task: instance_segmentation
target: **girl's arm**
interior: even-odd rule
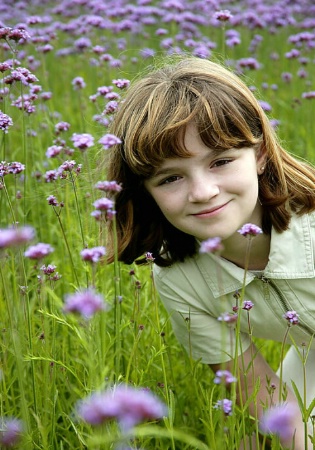
[[[260,420],[263,414],[265,406],[271,404],[270,395],[267,390],[267,385],[275,387],[273,398],[275,404],[279,403],[275,400],[279,398],[280,382],[279,378],[266,361],[259,351],[258,352],[252,343],[252,349],[250,346],[239,358],[238,364],[240,368],[239,375],[240,389],[237,389],[237,402],[240,406],[245,403],[247,398],[253,393],[257,379],[260,378],[260,387],[256,397],[257,399],[257,408],[252,401],[249,407],[250,414],[255,418],[257,409],[258,420]],[[302,414],[298,413],[292,425],[292,437],[289,441],[281,442],[282,445],[297,450],[305,450],[304,424],[302,420]],[[291,404],[293,408],[299,411],[297,400],[292,390],[287,385],[287,395],[286,402]],[[214,372],[221,369],[225,369],[233,373],[233,360],[226,363],[209,365]],[[314,448],[309,440],[308,449]],[[246,370],[249,368],[248,373],[244,374],[242,367]],[[295,447],[292,447],[293,438],[295,443]],[[239,400],[242,394],[242,402]],[[255,356],[252,362],[252,355]]]

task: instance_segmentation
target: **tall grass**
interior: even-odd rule
[[[47,38],[54,49],[44,52],[39,49],[42,42],[30,39],[23,43],[4,39],[0,48],[0,62],[16,58],[15,67],[28,67],[37,78],[43,92],[50,92],[53,96],[46,101],[40,92],[34,102],[37,111],[27,114],[11,104],[17,97],[29,92],[30,85],[18,82],[0,87],[9,89],[8,94],[1,94],[0,110],[12,118],[13,123],[6,134],[0,130],[0,160],[9,163],[17,161],[25,165],[25,170],[16,175],[10,174],[0,178],[0,228],[27,225],[33,226],[37,234],[32,241],[19,246],[0,246],[0,417],[22,419],[23,431],[17,449],[113,449],[122,437],[114,422],[95,428],[83,422],[76,413],[76,403],[94,392],[121,382],[150,389],[167,404],[168,415],[158,422],[139,426],[126,445],[145,449],[212,449],[237,448],[244,435],[253,426],[245,405],[243,410],[234,407],[232,415],[225,415],[213,406],[226,392],[213,383],[213,375],[208,368],[186,355],[172,333],[170,319],[159,302],[152,278],[150,263],[145,267],[108,265],[105,258],[94,264],[82,260],[80,253],[83,249],[104,245],[106,234],[104,224],[93,217],[93,202],[102,195],[94,187],[97,181],[106,179],[106,174],[98,170],[105,151],[97,141],[107,132],[106,127],[93,119],[105,109],[106,101],[101,95],[93,102],[90,97],[102,86],[111,86],[119,94],[112,81],[118,78],[132,79],[149,64],[168,53],[160,45],[162,37],[154,32],[160,27],[166,28],[173,40],[181,30],[177,21],[159,22],[159,15],[154,25],[144,25],[141,32],[101,30],[96,27],[69,27],[84,14],[90,14],[89,2],[63,2],[63,13],[57,14],[55,2],[31,2],[14,10],[10,1],[3,5],[2,25],[12,27],[36,14],[44,22],[28,27],[29,31]],[[210,54],[213,59],[232,63],[247,56],[255,57],[261,64],[260,69],[252,71],[245,69],[243,74],[249,85],[255,86],[257,95],[272,106],[271,117],[280,120],[278,131],[287,148],[295,154],[314,161],[315,139],[310,118],[314,116],[314,100],[303,100],[302,93],[314,90],[314,66],[312,49],[302,43],[300,55],[309,58],[306,79],[296,75],[302,66],[297,59],[288,59],[284,54],[293,47],[288,41],[289,36],[302,30],[289,24],[270,32],[269,27],[253,31],[241,24],[237,28],[241,36],[241,44],[233,48],[222,46],[222,30],[220,26],[199,26],[200,36],[219,44]],[[64,311],[65,296],[92,286],[103,295],[109,307],[88,319]],[[55,251],[38,261],[25,257],[24,252],[30,244],[49,243]],[[63,178],[46,183],[45,172],[57,169],[65,160],[75,160],[74,170],[65,172]],[[94,137],[95,144],[83,152],[74,147],[71,138],[74,133],[88,133]],[[282,345],[269,342],[261,349],[271,366],[277,367]],[[46,151],[59,136],[74,153],[62,153],[55,158],[46,158]],[[97,45],[103,46],[102,54],[108,53],[122,62],[120,69],[101,58],[91,47]],[[91,39],[92,46],[79,50],[74,44],[81,34]],[[260,34],[263,40],[254,53],[250,53],[249,46],[255,34]],[[70,129],[57,135],[54,126],[61,121],[69,122]],[[74,77],[83,77],[87,87],[75,90],[72,83]],[[142,58],[140,51],[144,47],[156,50],[155,58]],[[53,275],[46,275],[41,267],[50,264],[57,266]],[[284,82],[282,72],[292,72],[292,82]],[[47,198],[52,195],[57,199],[58,206],[49,205]],[[48,39],[49,28],[53,29],[55,37]],[[185,52],[193,51],[179,40]],[[111,15],[104,7],[100,16]],[[44,20],[49,13],[49,27]],[[277,51],[278,59],[269,57]],[[2,73],[3,80],[10,70]],[[119,15],[112,22],[119,23]],[[232,27],[226,23],[225,31]],[[156,7],[164,9],[157,1]],[[81,171],[75,170],[82,163]]]

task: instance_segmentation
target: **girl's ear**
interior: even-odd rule
[[[256,163],[257,171],[258,175],[260,175],[264,172],[267,160],[267,152],[265,147],[264,144],[261,144],[256,150]]]

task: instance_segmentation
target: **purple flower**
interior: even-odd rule
[[[33,239],[35,235],[35,232],[33,228],[28,226],[24,226],[26,227],[14,228],[0,229],[0,248],[6,248],[14,246],[23,244]]]
[[[8,164],[8,173],[16,175],[20,173],[25,170],[25,165],[19,162],[12,162]]]
[[[116,79],[112,81],[114,85],[115,85],[120,89],[124,89],[128,87],[130,83],[131,82],[127,79]]]
[[[8,133],[8,131],[9,127],[13,125],[13,121],[11,117],[4,113],[0,110],[0,131],[1,129],[4,133]]]
[[[247,57],[249,58],[243,58],[239,60],[238,61],[237,63],[239,67],[244,68],[246,68],[252,70],[256,70],[260,68],[260,64],[256,59],[252,57]]]
[[[149,391],[121,384],[103,392],[93,394],[89,397],[78,404],[77,410],[79,415],[84,421],[94,425],[99,425],[111,419],[116,419],[123,432],[127,432],[136,425],[147,420],[159,419],[166,415],[166,407],[156,396]]]
[[[98,142],[103,145],[104,149],[108,149],[117,144],[118,144],[122,143],[121,139],[120,139],[116,136],[112,134],[106,134],[101,139],[100,138]]]
[[[32,259],[38,260],[43,258],[54,251],[50,244],[40,243],[37,244],[33,246],[31,246],[25,251],[24,255],[29,258]]]
[[[52,206],[56,206],[56,208],[59,204],[55,196],[53,195],[51,195],[47,197],[48,204]]]
[[[223,411],[226,416],[228,416],[232,415],[232,401],[228,399],[224,399],[222,400],[218,400],[214,406],[215,409],[219,409]]]
[[[263,110],[267,112],[270,112],[272,109],[271,105],[269,103],[265,101],[259,100],[259,103]]]
[[[63,147],[58,145],[54,145],[49,147],[48,148],[46,152],[46,157],[49,158],[53,158],[57,156],[62,152],[63,148]]]
[[[213,16],[216,20],[224,22],[229,21],[233,16],[229,10],[222,10],[215,12]]]
[[[270,433],[278,435],[284,442],[289,442],[293,437],[295,431],[294,426],[294,421],[299,413],[298,408],[294,405],[287,403],[278,405],[267,410],[264,414],[260,422],[260,428],[263,433]]]
[[[86,318],[90,318],[98,311],[104,310],[108,309],[107,304],[105,304],[103,296],[99,294],[97,294],[95,290],[91,288],[87,288],[89,289],[79,291],[73,294],[69,294],[65,296],[65,301],[64,312],[69,313],[71,312],[79,314]]]
[[[81,77],[76,77],[72,80],[72,84],[75,90],[79,90],[85,88],[86,86],[86,84],[83,78]]]
[[[243,306],[242,309],[249,311],[254,305],[250,300],[246,300],[243,302]]]
[[[314,99],[315,97],[315,91],[308,91],[310,92],[306,92],[302,93],[302,98],[305,99]],[[0,126],[1,128],[1,124]]]
[[[111,200],[105,197],[104,197],[95,201],[93,204],[94,207],[99,210],[104,211],[112,210],[114,206],[114,202]]]
[[[298,320],[299,314],[296,313],[298,312],[291,310],[293,311],[288,311],[282,316],[288,321],[289,325],[295,325],[299,323],[299,318]]]
[[[1,448],[10,448],[18,444],[21,438],[21,434],[23,430],[23,425],[21,421],[15,418],[0,418],[0,440]]]
[[[64,121],[57,123],[55,126],[55,131],[58,135],[60,132],[67,131],[68,131],[70,127],[70,124],[66,122],[62,122]]]
[[[40,270],[46,275],[50,275],[54,273],[57,267],[54,265],[50,264],[46,266],[46,265],[41,266]]]
[[[223,246],[221,242],[221,238],[217,237],[213,237],[215,238],[210,238],[204,241],[202,241],[200,247],[199,252],[202,253],[213,253],[220,252],[222,249],[223,251]]]
[[[115,113],[119,105],[117,101],[113,100],[108,102],[105,108],[104,113],[105,114],[109,115]]]
[[[236,313],[232,314],[234,313],[224,312],[226,313],[221,314],[218,318],[219,321],[224,322],[230,324],[232,324],[236,322],[238,317],[238,314]]]
[[[219,384],[223,383],[224,385],[228,385],[232,383],[237,381],[237,379],[227,370],[219,370],[216,372],[216,376],[213,381],[214,381],[215,384]]]
[[[109,192],[119,192],[122,190],[122,186],[115,181],[98,181],[94,187],[102,191]]]
[[[153,256],[151,252],[147,252],[145,255],[146,261],[149,262],[154,262],[155,258]]]
[[[72,136],[71,140],[73,141],[74,147],[78,148],[82,151],[84,151],[88,148],[94,145],[94,139],[91,135],[86,133],[80,134],[74,133]]]
[[[82,259],[85,261],[89,261],[94,263],[99,261],[101,257],[105,256],[106,252],[106,251],[105,247],[101,246],[97,246],[99,247],[94,247],[89,249],[87,248],[82,250],[80,254],[81,254]]]
[[[263,233],[261,229],[257,225],[249,223],[244,225],[238,231],[242,236],[247,237],[248,235],[251,236],[256,236]]]

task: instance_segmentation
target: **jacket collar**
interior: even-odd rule
[[[291,218],[289,229],[279,234],[272,228],[269,259],[265,270],[261,272],[263,277],[274,279],[296,279],[311,278],[315,277],[314,261],[315,227],[315,213],[303,215],[299,217],[295,215]],[[201,254],[195,259],[198,266],[209,286],[214,296],[218,297],[241,289],[243,285],[244,275],[244,269],[238,267],[234,264],[212,254]],[[249,284],[256,277],[254,273],[247,271],[245,285]]]

